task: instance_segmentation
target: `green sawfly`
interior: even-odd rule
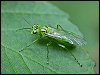
[[[74,55],[67,49],[70,48],[76,48],[77,46],[81,46],[85,44],[86,44],[86,43],[83,38],[78,35],[75,34],[71,32],[66,31],[59,25],[57,25],[57,28],[54,28],[50,26],[43,26],[38,24],[34,24],[31,28],[23,28],[16,30],[19,31],[17,30],[30,29],[31,31],[32,36],[33,34],[38,35],[42,38],[46,38],[45,37],[49,39],[49,40],[53,39],[53,43],[54,42],[59,46],[69,51],[79,65],[82,67],[82,66],[78,61]],[[51,41],[47,43],[47,64],[49,64],[49,63],[48,52],[49,54],[48,46],[52,44],[52,41]],[[36,39],[33,43],[39,40],[40,39]],[[20,52],[24,50],[23,48],[22,50],[18,51]],[[28,48],[32,43],[27,46]],[[29,24],[25,19],[24,20]]]

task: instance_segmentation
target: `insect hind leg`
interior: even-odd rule
[[[66,48],[68,52],[70,52],[70,53],[73,57],[79,66],[82,67],[82,63],[81,65],[74,55]]]
[[[79,62],[73,54],[64,46],[60,44],[58,44],[59,46],[66,49],[73,57],[80,67],[82,67],[82,63],[81,65]]]

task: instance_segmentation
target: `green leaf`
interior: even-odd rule
[[[90,74],[91,73],[95,73],[93,68],[94,68],[95,63],[90,57],[86,51],[80,47],[78,47],[74,50],[71,51],[72,53],[83,66],[81,67],[79,66],[73,57],[68,51],[64,50],[60,47],[53,45],[49,46],[49,64],[46,64],[47,60],[46,58],[47,52],[47,47],[45,41],[41,40],[34,43],[28,47],[26,47],[36,39],[39,37],[35,35],[31,35],[29,31],[25,30],[21,30],[16,32],[16,30],[25,27],[23,28],[28,28],[33,26],[35,24],[46,25],[50,26],[49,25],[56,28],[56,25],[59,24],[64,28],[64,30],[75,33],[75,34],[80,36],[83,37],[81,33],[75,25],[71,23],[68,19],[69,18],[68,14],[65,13],[53,5],[52,5],[47,2],[24,2],[19,1],[21,2],[16,1],[12,2],[2,1],[1,6],[1,53],[1,70],[2,74],[14,73],[17,74],[21,74],[25,73],[30,74],[47,74],[45,73],[54,74],[66,74],[64,73],[70,74],[74,74],[72,73],[79,74],[86,73]],[[19,51],[24,48],[26,48],[21,52],[19,52]],[[28,23],[23,19],[25,18],[28,22]]]

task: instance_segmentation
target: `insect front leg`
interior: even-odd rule
[[[57,25],[57,29],[64,30],[61,26],[62,25]]]
[[[30,46],[34,43],[40,39],[37,39],[35,40],[24,48],[19,51],[20,52],[24,50],[26,48]]]
[[[52,44],[51,43],[52,42],[47,43],[47,64],[49,64],[49,56],[48,58],[49,53],[48,46]]]

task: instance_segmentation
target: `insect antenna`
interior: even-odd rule
[[[15,31],[26,29],[33,29],[31,28],[20,28],[22,29],[18,29]]]
[[[18,29],[15,31],[26,29],[33,29],[31,28],[20,28],[22,29]],[[31,25],[24,17],[23,18],[25,21],[26,22],[30,25]]]
[[[27,20],[23,17],[24,20],[30,25],[31,25]]]

